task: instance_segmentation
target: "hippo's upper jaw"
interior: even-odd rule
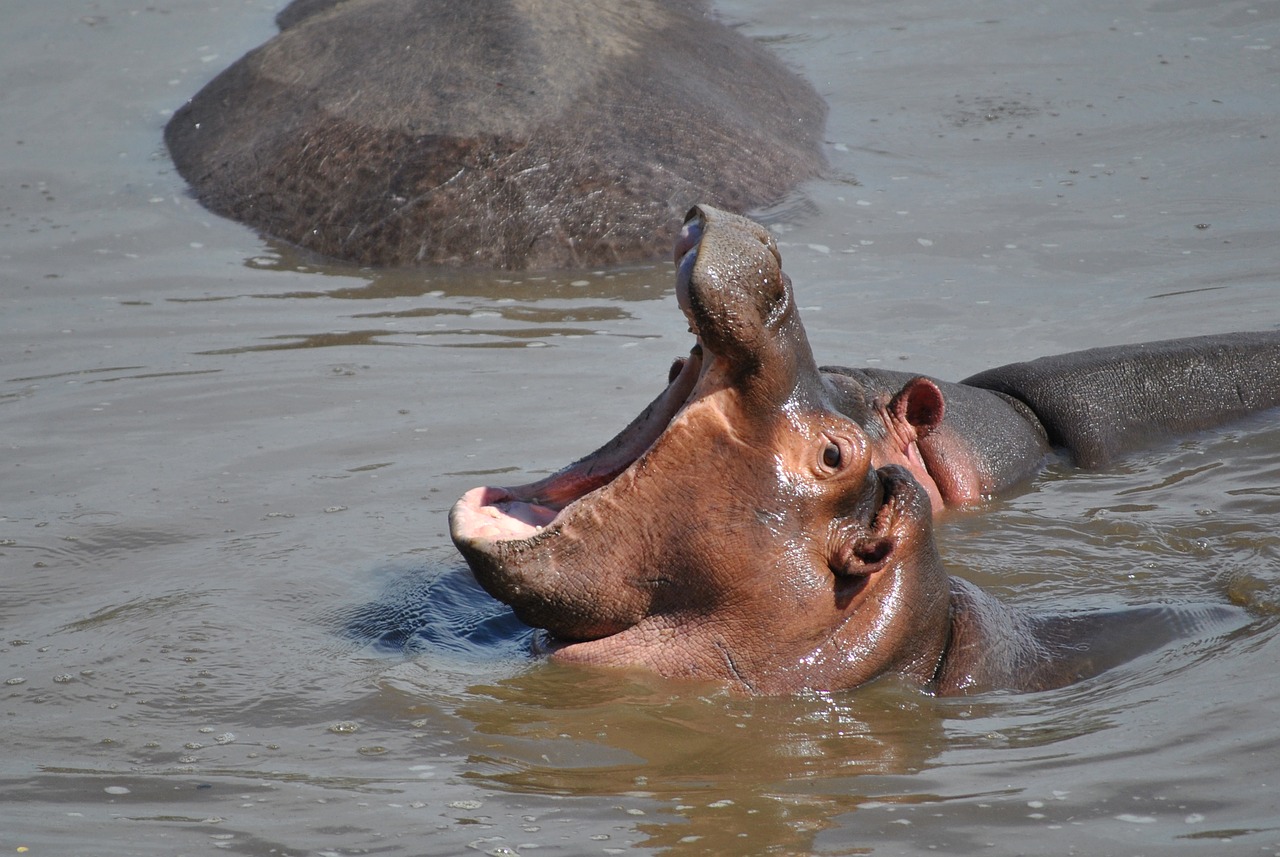
[[[556,641],[554,658],[576,662],[643,667],[667,676],[718,680],[750,693],[850,687],[886,672],[908,673],[923,683],[931,680],[945,646],[949,587],[932,547],[930,500],[908,472],[894,466],[874,470],[867,438],[858,425],[829,405],[772,238],[751,221],[702,207],[695,210],[677,246],[679,301],[699,341],[662,393],[633,423],[600,450],[544,480],[518,487],[471,489],[450,513],[451,535],[483,586],[527,623],[547,630]]]

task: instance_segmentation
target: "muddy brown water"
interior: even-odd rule
[[[168,113],[225,65],[270,35],[278,2],[53,2],[6,7],[0,63],[0,850],[38,855],[309,854],[1270,854],[1280,852],[1280,642],[1280,429],[1274,413],[1144,453],[1097,474],[1053,468],[1017,496],[942,524],[939,543],[950,568],[1021,604],[1100,608],[1146,602],[1237,603],[1251,610],[1248,624],[1172,645],[1081,685],[1049,693],[938,700],[887,682],[850,693],[753,700],[655,680],[557,669],[525,656],[526,633],[476,589],[447,539],[446,508],[468,487],[544,474],[605,440],[648,401],[688,342],[665,265],[540,277],[430,271],[374,273],[316,263],[205,212],[188,198],[159,141]],[[1280,9],[1274,3],[1165,0],[1045,4],[726,0],[719,9],[809,77],[830,102],[829,174],[765,214],[777,232],[820,361],[909,367],[952,380],[1002,362],[1088,346],[1279,325]]]

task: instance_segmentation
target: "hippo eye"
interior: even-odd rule
[[[842,462],[842,454],[840,448],[836,443],[832,442],[827,444],[823,452],[822,457],[823,464],[828,468],[834,470],[839,468]]]

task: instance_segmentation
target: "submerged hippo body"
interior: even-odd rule
[[[944,505],[971,502],[1030,475],[1054,443],[1076,444],[1094,463],[1133,445],[1137,432],[1143,396],[1114,384],[1115,368],[1157,353],[1149,365],[1185,406],[1167,420],[1170,430],[1222,421],[1218,411],[1187,417],[1199,384],[1231,378],[1236,411],[1280,405],[1280,334],[1245,335],[1144,348],[1098,351],[984,373],[968,385],[885,372],[817,368],[773,239],[751,220],[695,207],[677,244],[677,297],[698,343],[672,370],[669,386],[613,442],[546,479],[516,488],[473,488],[450,511],[451,535],[481,584],[527,623],[548,630],[553,658],[571,662],[644,667],[666,676],[712,679],[755,694],[850,687],[892,673],[941,694],[993,689],[1038,690],[1066,684],[1165,643],[1199,620],[1219,619],[1231,612],[1138,608],[1110,614],[1030,615],[946,574],[933,542],[932,515]],[[1133,404],[1072,433],[1014,395],[1017,390],[1088,393],[1091,384],[1105,401]],[[1197,398],[1219,408],[1218,397],[1207,392]]]
[[[327,256],[369,265],[454,264],[518,269],[581,267],[664,257],[689,199],[703,197],[741,211],[771,203],[818,172],[825,105],[815,91],[753,41],[708,16],[702,3],[679,0],[635,0],[606,4],[577,0],[430,2],[419,0],[296,0],[277,18],[283,32],[234,63],[173,115],[164,135],[176,166],[208,209]]]

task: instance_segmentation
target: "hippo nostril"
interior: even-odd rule
[[[891,539],[879,539],[869,543],[860,543],[854,546],[853,555],[861,562],[867,565],[875,565],[883,561],[891,552],[894,546]]]
[[[678,304],[692,328],[696,326],[694,321],[692,303],[690,293],[694,268],[698,257],[698,250],[695,242],[684,253],[680,254],[681,243],[677,244],[677,254],[676,292]]]
[[[688,219],[685,223],[677,237],[674,247],[673,262],[680,263],[683,258],[700,243],[703,233],[703,222],[700,212],[696,208],[691,211]]]
[[[878,571],[894,549],[894,541],[889,538],[877,538],[873,539],[863,539],[847,543],[839,549],[830,565],[833,572],[840,578],[864,578]]]

